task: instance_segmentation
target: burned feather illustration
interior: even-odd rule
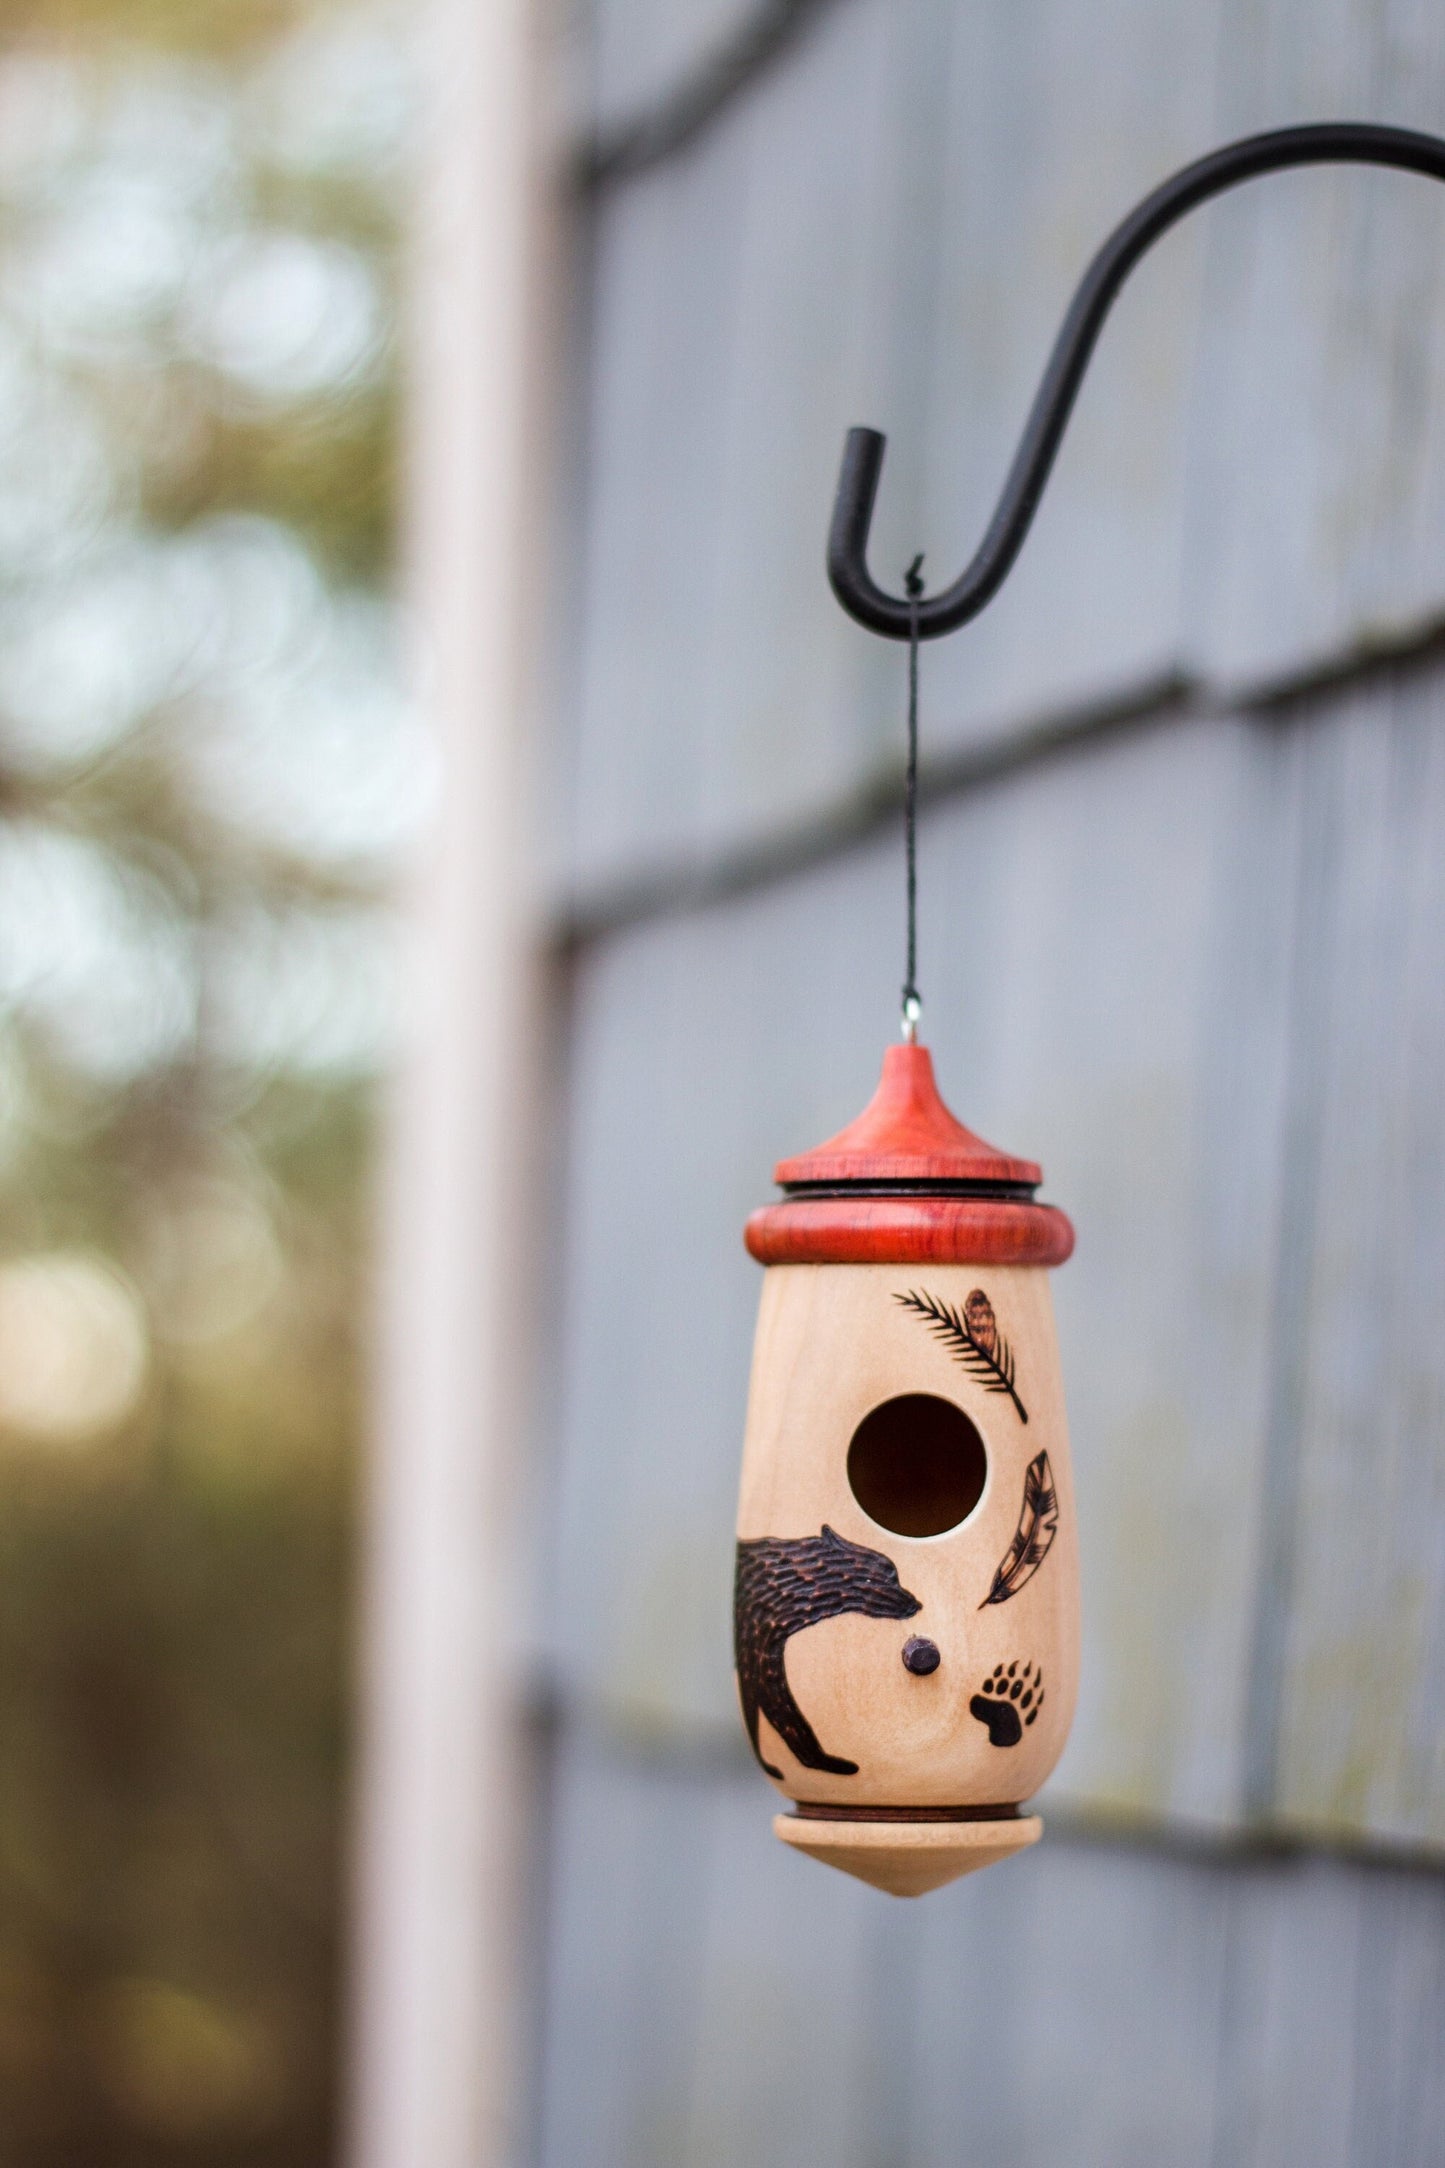
[[[961,1311],[926,1292],[910,1291],[893,1299],[922,1318],[935,1337],[941,1340],[988,1392],[1010,1396],[1022,1423],[1027,1424],[1029,1417],[1015,1385],[1015,1361],[1007,1340],[999,1333],[996,1314],[984,1290],[977,1288],[968,1295]]]
[[[1008,1600],[1032,1578],[1048,1553],[1057,1531],[1058,1517],[1057,1491],[1047,1451],[1041,1451],[1029,1464],[1025,1474],[1024,1495],[1018,1526],[1008,1551],[995,1572],[992,1585],[980,1608]]]

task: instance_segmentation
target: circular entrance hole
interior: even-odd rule
[[[953,1404],[930,1394],[907,1394],[890,1399],[871,1411],[857,1428],[850,1443],[847,1465],[849,1484],[859,1505],[874,1522],[895,1534],[912,1537],[936,1536],[957,1526],[971,1513],[983,1493],[988,1459],[982,1438],[971,1419]]]

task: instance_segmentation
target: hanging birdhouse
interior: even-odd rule
[[[938,1095],[927,1049],[905,1043],[887,1051],[879,1091],[862,1116],[828,1143],[776,1167],[783,1200],[752,1215],[745,1240],[765,1272],[751,1381],[738,1528],[734,1642],[742,1712],[758,1762],[793,1807],[773,1823],[784,1842],[898,1895],[917,1895],[1035,1842],[1043,1825],[1020,1810],[1056,1765],[1072,1721],[1078,1672],[1078,1572],[1071,1469],[1047,1270],[1068,1258],[1074,1233],[1062,1212],[1033,1200],[1041,1169],[997,1151],[957,1122]]]
[[[896,1894],[918,1894],[1036,1842],[1042,1824],[1019,1811],[1056,1765],[1073,1718],[1078,1664],[1078,1575],[1071,1467],[1046,1270],[1069,1257],[1074,1235],[1063,1213],[1034,1201],[1040,1168],[1000,1153],[958,1124],[938,1096],[927,1051],[916,1044],[916,840],[919,647],[972,621],[999,590],[1024,544],[1106,315],[1133,266],[1188,211],[1242,182],[1276,171],[1341,161],[1445,178],[1445,139],[1378,125],[1334,122],[1277,130],[1229,144],[1171,175],[1120,222],[1088,266],[1063,321],[992,517],[975,555],[946,589],[927,598],[918,555],[894,595],[872,578],[866,552],[886,440],[871,428],[848,432],[828,539],[828,579],[855,622],[909,647],[906,791],[907,927],[903,1044],[886,1053],[880,1090],[860,1118],[826,1144],[775,1169],[784,1198],[748,1221],[748,1249],[767,1268],[754,1355],[741,1490],[735,1605],[736,1674],[747,1732],[764,1770],[794,1806],[773,1824],[783,1841]]]

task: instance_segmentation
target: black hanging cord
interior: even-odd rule
[[[916,816],[918,750],[918,660],[919,650],[918,611],[925,584],[921,576],[922,553],[916,555],[905,576],[911,624],[908,667],[907,750],[905,806],[907,917],[906,973],[902,991],[902,1019],[904,1039],[913,1043],[922,1004],[916,982],[917,934]]]
[[[828,575],[843,609],[866,627],[893,639],[931,639],[955,630],[978,614],[1002,585],[1027,535],[1100,331],[1125,278],[1154,242],[1191,209],[1241,182],[1288,168],[1341,163],[1383,166],[1445,181],[1445,138],[1371,123],[1330,122],[1277,130],[1228,144],[1176,173],[1143,199],[1106,240],[1084,274],[1057,337],[992,519],[974,557],[956,581],[921,606],[880,590],[867,569],[866,548],[886,440],[875,430],[854,428],[847,438],[828,543]]]

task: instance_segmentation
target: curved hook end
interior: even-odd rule
[[[827,563],[831,588],[845,611],[866,628],[896,640],[937,638],[967,623],[985,607],[1007,577],[1032,523],[1075,399],[1106,316],[1130,271],[1153,244],[1189,211],[1239,183],[1286,168],[1342,162],[1388,167],[1445,182],[1445,138],[1374,123],[1328,122],[1279,129],[1228,144],[1174,173],[1126,215],[1100,248],[1083,276],[1058,334],[995,511],[974,557],[955,582],[923,603],[892,597],[873,583],[865,557],[886,440],[874,429],[853,428],[846,441],[829,536]]]
[[[907,638],[910,630],[909,603],[895,599],[876,586],[866,566],[867,545],[886,444],[884,434],[867,427],[853,427],[847,433],[828,538],[827,565],[829,581],[841,606],[859,623],[890,638]]]

